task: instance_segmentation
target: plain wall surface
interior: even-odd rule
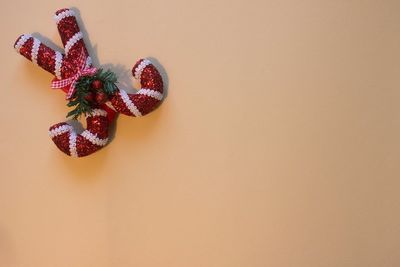
[[[400,1],[294,1],[230,1],[226,0],[178,1],[24,1],[2,1],[0,15],[1,35],[0,160],[0,267],[160,267],[370,267],[400,267]],[[165,70],[169,92],[162,106],[148,116],[137,118],[122,116],[118,118],[115,137],[107,147],[87,158],[73,159],[59,152],[46,133],[50,125],[63,121],[68,110],[63,93],[50,89],[51,76],[12,50],[14,42],[21,33],[33,33],[45,43],[61,43],[52,15],[62,7],[77,7],[86,43],[96,64],[106,65],[122,77],[127,89],[133,91],[130,69],[139,57],[152,57]]]

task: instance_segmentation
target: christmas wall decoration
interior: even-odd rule
[[[87,128],[79,135],[68,122],[57,123],[50,127],[49,134],[56,146],[67,155],[74,157],[81,157],[89,155],[104,147],[108,142],[109,128],[115,119],[117,113],[137,117],[145,115],[154,110],[160,103],[163,97],[163,81],[158,69],[147,59],[141,59],[137,61],[132,70],[132,74],[140,83],[141,89],[134,94],[129,94],[117,86],[117,77],[112,71],[94,67],[83,39],[83,35],[77,22],[74,11],[70,9],[61,9],[56,12],[54,17],[64,48],[64,53],[51,49],[36,38],[28,34],[21,35],[14,44],[16,51],[32,62],[55,76],[51,84],[52,89],[60,89],[66,93],[67,106],[73,108],[66,116],[71,119],[77,119],[82,115],[86,117]]]

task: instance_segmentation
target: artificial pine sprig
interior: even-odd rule
[[[108,95],[111,95],[115,93],[117,89],[116,82],[117,84],[117,76],[112,72],[110,70],[104,71],[101,69],[99,69],[97,73],[94,75],[95,79],[93,80],[100,80],[103,84],[103,88],[104,92]]]
[[[93,109],[97,106],[104,103],[96,102],[88,97],[90,95],[104,95],[106,99],[114,94],[118,89],[116,85],[117,81],[117,76],[112,71],[108,70],[98,69],[94,75],[88,76],[84,76],[78,79],[75,85],[76,90],[74,94],[67,105],[69,107],[76,107],[68,113],[67,116],[76,119],[82,115],[82,114],[86,115],[90,114]],[[94,81],[101,86],[98,88],[93,88]]]

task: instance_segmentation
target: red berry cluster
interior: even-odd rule
[[[91,84],[91,90],[86,94],[85,99],[86,100],[90,103],[93,104],[103,104],[108,101],[108,97],[106,93],[102,90],[103,88],[103,82],[100,80],[94,80]]]

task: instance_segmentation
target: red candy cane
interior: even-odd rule
[[[115,94],[111,96],[109,101],[92,111],[90,115],[86,116],[87,127],[82,133],[77,134],[71,125],[66,122],[58,123],[50,127],[49,134],[53,141],[60,150],[66,154],[75,157],[81,157],[89,155],[104,147],[108,142],[108,134],[109,126],[115,117],[116,112],[131,116],[139,117],[147,114],[156,108],[160,103],[163,97],[163,83],[161,75],[153,64],[148,59],[141,59],[134,66],[132,70],[133,76],[140,81],[141,88],[136,94],[129,94],[119,88]],[[58,79],[67,79],[76,75],[76,67],[83,50],[86,60],[86,67],[90,68],[92,63],[83,40],[83,35],[80,30],[73,10],[67,9],[61,9],[56,12],[54,17],[57,24],[58,30],[64,47],[65,55],[48,47],[35,38],[30,35],[21,35],[16,41],[14,46],[17,51],[22,55],[45,70],[51,73]]]

